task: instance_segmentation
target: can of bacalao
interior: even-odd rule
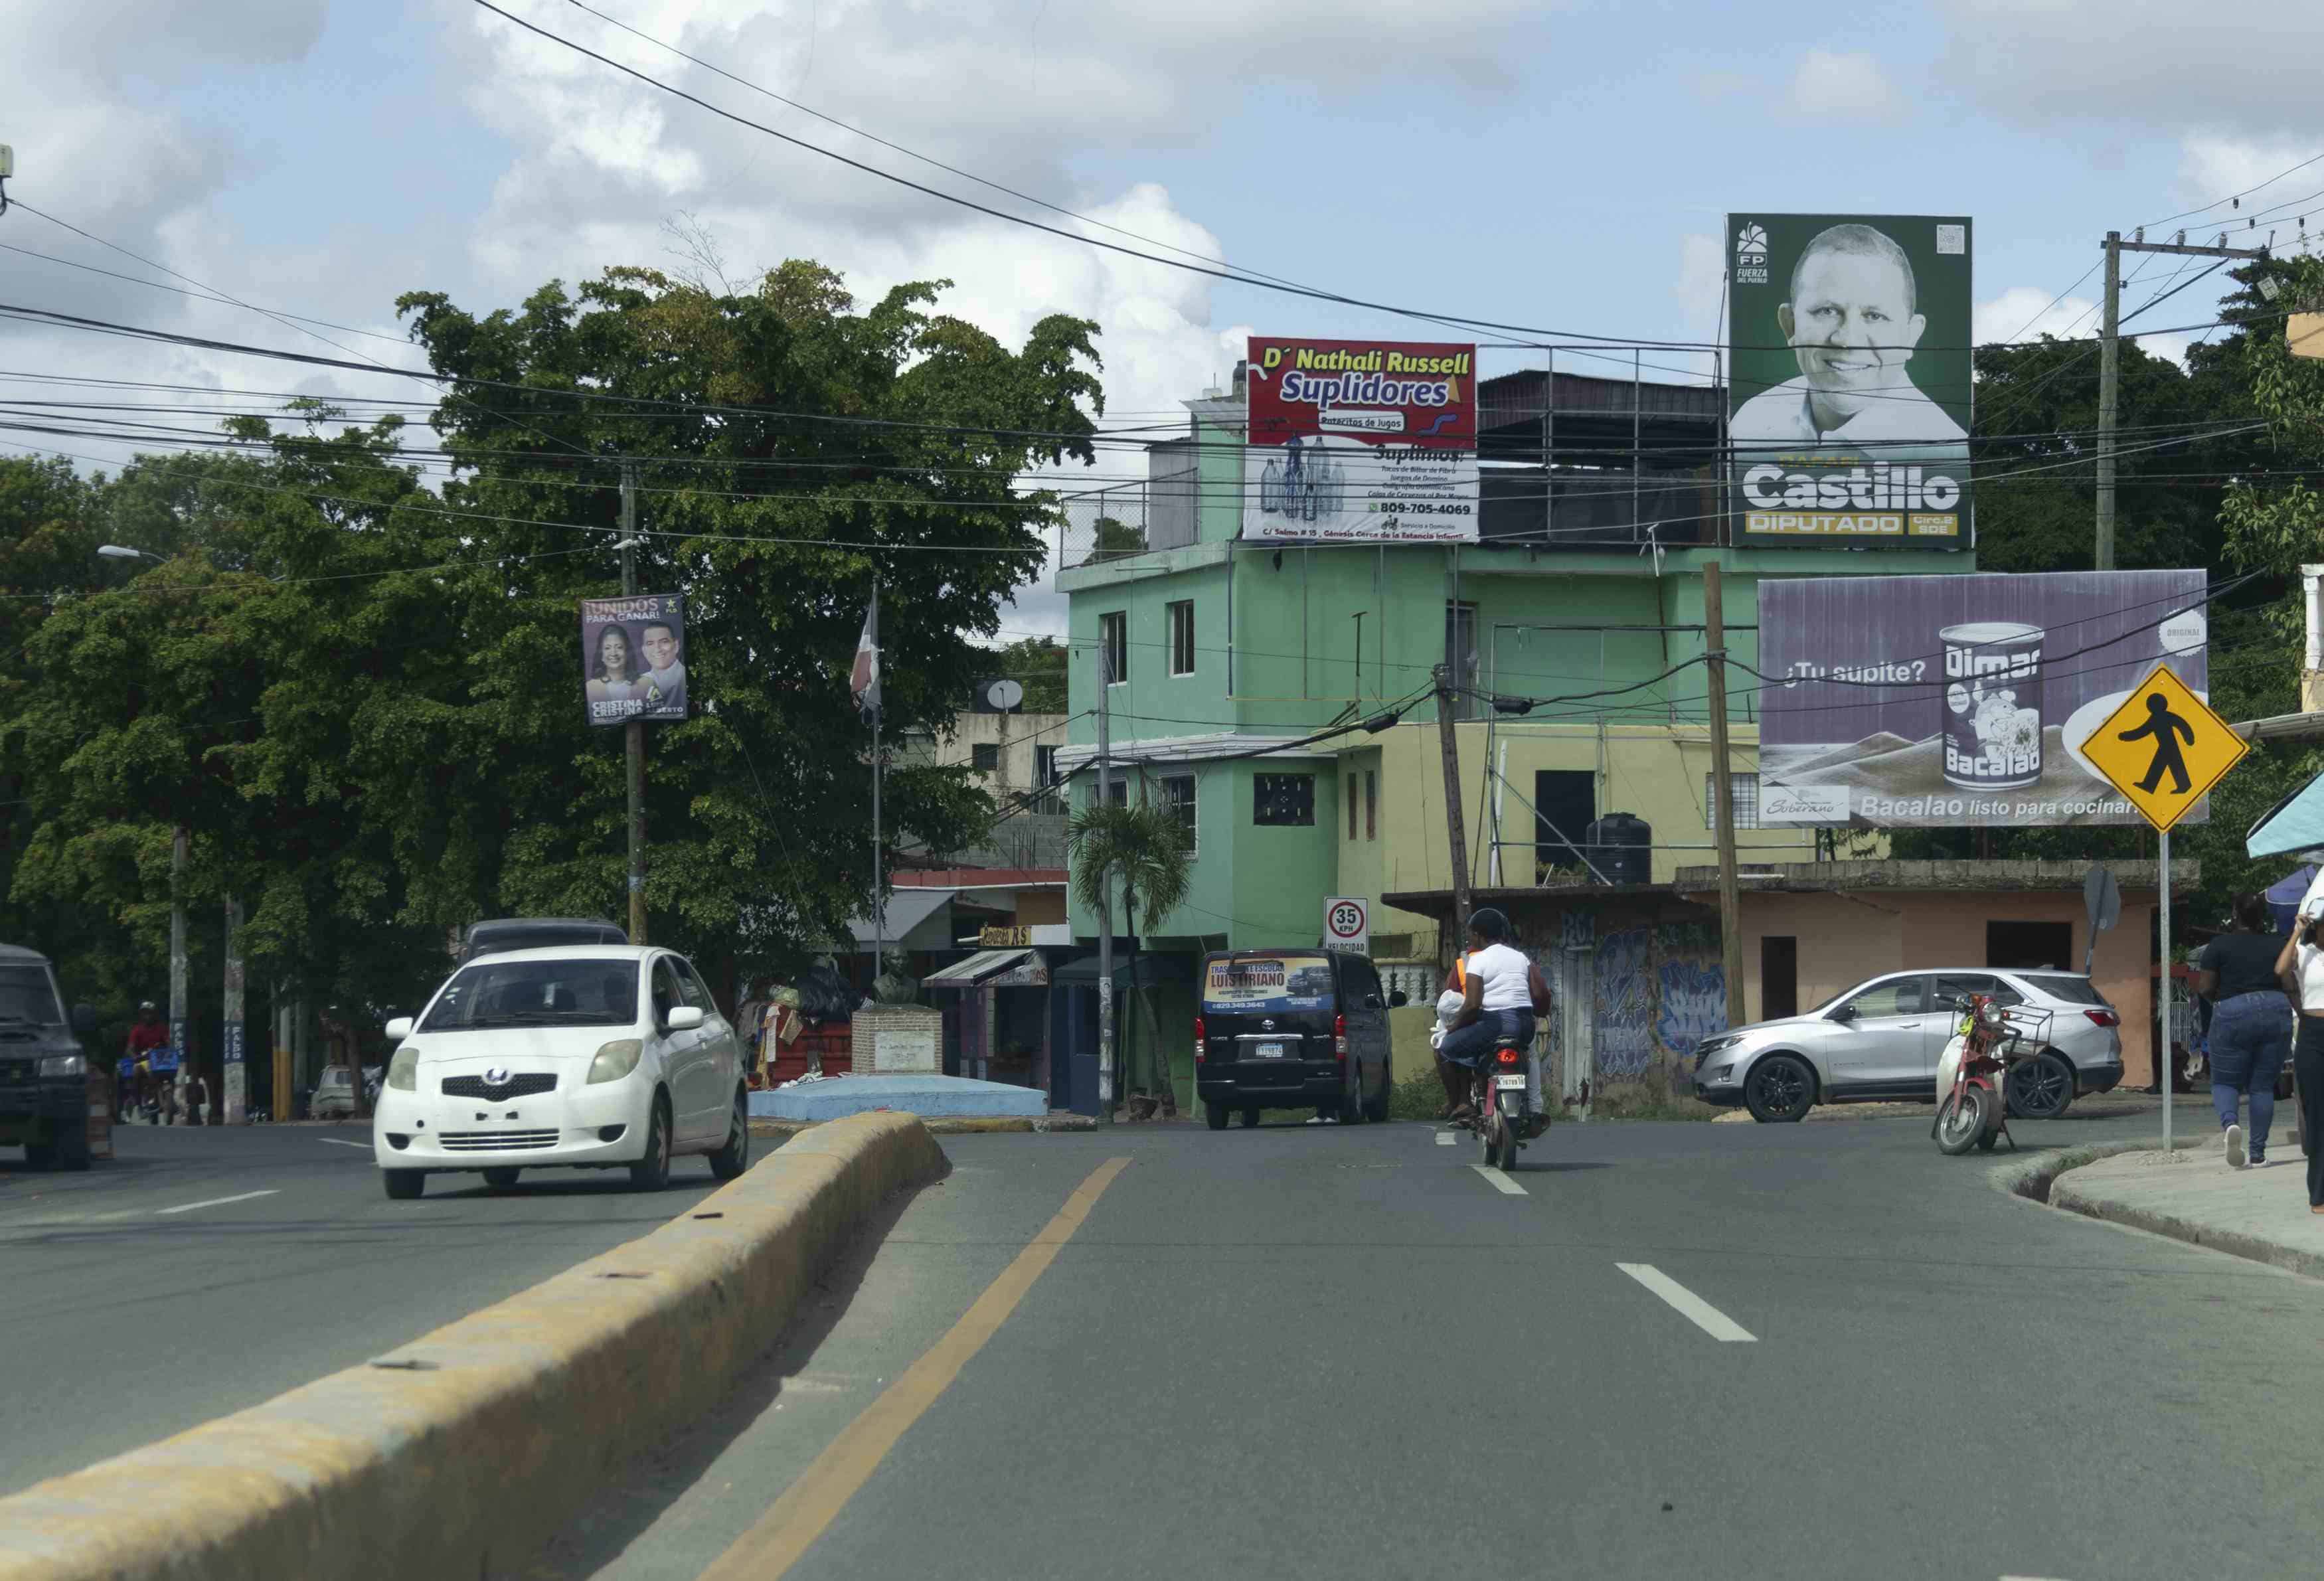
[[[2043,629],[2017,623],[1985,622],[1953,625],[1940,630],[1945,675],[1943,774],[1949,784],[1973,790],[2004,790],[2032,785],[2041,778],[2043,730],[2041,666]]]

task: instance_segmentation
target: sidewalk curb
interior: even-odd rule
[[[1002,1117],[923,1117],[920,1122],[931,1135],[991,1133],[1045,1133],[1095,1131],[1098,1123],[1092,1117],[1078,1115]],[[843,1121],[793,1121],[759,1117],[749,1122],[752,1135],[796,1137]]]
[[[2281,1245],[2234,1231],[2213,1228],[2175,1215],[2121,1203],[2087,1192],[2065,1176],[2077,1168],[2123,1153],[2163,1151],[2161,1137],[2094,1144],[1997,1167],[1989,1174],[1996,1188],[2064,1211],[2141,1230],[2306,1276],[2324,1279],[2324,1254]],[[2212,1137],[2174,1139],[2173,1152],[2217,1145]]]
[[[2151,1138],[2084,1144],[1996,1164],[1988,1171],[1988,1180],[1999,1190],[2042,1204],[2064,1207],[2054,1199],[2054,1183],[2064,1173],[2107,1158],[2132,1151],[2162,1151],[2164,1144],[2160,1135]],[[2174,1139],[2172,1151],[2186,1151],[2199,1145],[2199,1139]],[[2106,1216],[2077,1207],[2089,1216]]]
[[[737,1179],[649,1234],[364,1364],[121,1456],[0,1500],[0,1581],[195,1581],[325,1576],[364,1581],[498,1574],[558,1533],[631,1457],[716,1404],[733,1378],[773,1345],[818,1273],[890,1193],[940,1179],[950,1166],[927,1129],[909,1114],[854,1115],[791,1142]]]

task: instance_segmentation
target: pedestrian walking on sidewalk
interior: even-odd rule
[[[2195,991],[2213,1005],[2209,1043],[2211,1090],[2221,1127],[2227,1162],[2236,1169],[2264,1164],[2273,1121],[2275,1083],[2292,1044],[2298,1017],[2277,976],[2279,946],[2264,895],[2248,892],[2233,897],[2233,929],[2212,939],[2200,953]],[[2239,1123],[2241,1101],[2249,1098],[2249,1130]]]
[[[2305,901],[2292,938],[2282,945],[2276,962],[2278,979],[2299,1010],[2298,1029],[2293,1056],[2303,1139],[2318,1137],[2324,1123],[2324,907],[2311,914]],[[2324,1145],[2318,1145],[2307,1157],[2307,1188],[2312,1214],[2324,1215]]]

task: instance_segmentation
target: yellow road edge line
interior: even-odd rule
[[[951,1329],[853,1419],[758,1520],[702,1574],[701,1581],[777,1581],[807,1552],[870,1478],[896,1444],[951,1384],[964,1364],[992,1337],[1076,1231],[1130,1159],[1117,1156],[1100,1165],[1070,1196],[1063,1207],[985,1290]]]

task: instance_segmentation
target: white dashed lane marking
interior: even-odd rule
[[[1725,1343],[1756,1343],[1756,1336],[1668,1276],[1652,1265],[1619,1262],[1616,1266],[1713,1337]]]
[[[1507,1195],[1528,1195],[1526,1188],[1500,1170],[1482,1165],[1471,1165],[1472,1169],[1500,1192]]]
[[[271,1188],[212,1199],[208,1199],[157,1211],[161,1215],[174,1215],[194,1211],[198,1209],[237,1203],[278,1194],[278,1188]]]

